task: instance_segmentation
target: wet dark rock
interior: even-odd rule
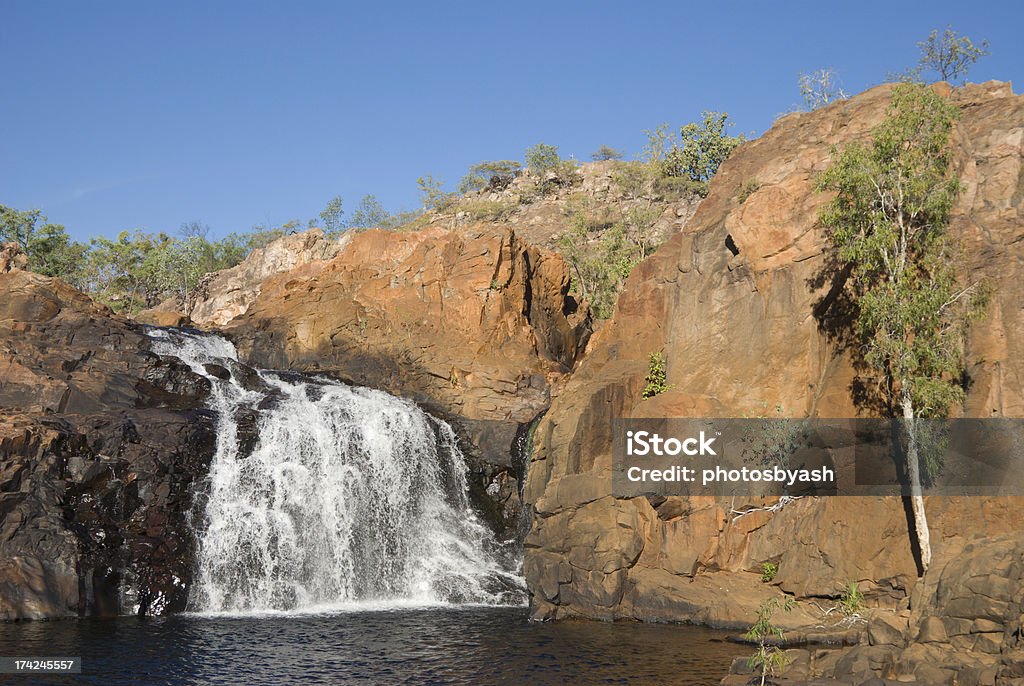
[[[214,413],[203,409],[211,384],[177,359],[155,355],[139,329],[58,280],[16,270],[0,274],[0,620],[126,613],[157,614],[184,609],[195,561],[195,545],[187,519],[203,496],[201,485],[215,448]]]
[[[266,392],[270,390],[268,384],[262,379],[257,371],[253,368],[233,360],[224,360],[230,371],[231,375],[239,385],[248,391],[255,391]]]
[[[237,459],[244,459],[250,456],[255,448],[259,441],[259,412],[249,409],[243,409],[235,414],[236,427],[237,455]]]
[[[231,372],[221,365],[212,363],[205,363],[203,366],[207,373],[221,380],[227,380],[231,379]]]
[[[186,365],[176,358],[157,356],[149,353],[146,358],[152,361],[144,370],[136,387],[140,393],[147,396],[160,405],[177,409],[183,409],[202,406],[211,391],[210,381],[204,377],[197,375]]]

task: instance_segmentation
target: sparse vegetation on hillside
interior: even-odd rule
[[[29,268],[47,276],[58,276],[116,310],[133,313],[174,296],[184,301],[206,273],[238,264],[250,252],[285,234],[283,229],[256,228],[251,232],[243,234],[234,233],[214,242],[207,238],[208,228],[198,222],[191,222],[182,226],[179,236],[141,231],[123,231],[114,238],[97,237],[86,244],[71,240],[63,226],[49,223],[39,210],[21,211],[0,205],[0,241],[10,241],[22,246],[29,258]]]
[[[63,225],[51,224],[39,209],[21,211],[0,204],[0,243],[11,242],[18,244],[28,256],[28,268],[36,272],[49,276],[77,275],[84,266],[88,247],[82,244],[71,241]]]
[[[522,170],[522,163],[512,160],[500,160],[496,161],[485,161],[472,165],[460,182],[459,193],[466,194],[488,188],[492,190],[504,190]]]
[[[572,290],[580,297],[588,302],[596,317],[603,319],[610,317],[617,297],[628,274],[636,263],[635,251],[626,239],[625,232],[621,224],[591,214],[585,205],[572,211],[569,219],[570,225],[559,241],[559,248],[572,270]]]
[[[632,197],[626,192],[627,201],[619,204],[595,206],[594,202],[585,196],[570,205],[569,214],[569,228],[560,238],[558,248],[573,270],[572,290],[589,303],[596,318],[603,319],[610,317],[626,279],[637,264],[656,250],[660,243],[654,228],[664,206],[641,196]],[[625,174],[626,183],[640,183],[633,174]]]
[[[288,233],[319,226],[331,237],[348,230],[374,228],[414,230],[442,217],[459,221],[503,221],[537,202],[557,198],[567,210],[568,226],[555,246],[567,258],[573,273],[573,293],[588,301],[598,319],[610,317],[618,296],[632,268],[656,250],[662,238],[655,228],[668,203],[705,194],[708,180],[743,137],[727,135],[726,115],[707,112],[702,124],[686,124],[674,140],[665,124],[651,132],[641,160],[627,162],[620,151],[603,144],[591,155],[594,160],[614,163],[610,196],[595,203],[603,208],[599,211],[584,197],[570,202],[565,198],[583,178],[577,161],[562,158],[556,146],[540,142],[525,151],[524,160],[487,160],[471,165],[461,180],[458,194],[445,189],[444,182],[428,174],[417,179],[422,209],[418,212],[390,213],[372,193],[364,196],[348,217],[342,196],[333,196],[317,216],[307,221],[293,219],[274,229],[259,228],[248,234],[233,234],[219,241],[208,241],[205,231],[187,233],[178,237],[141,230],[120,233],[115,239],[98,238],[89,245],[72,242],[62,227],[47,223],[38,211],[19,214],[5,210],[5,234],[27,249],[30,269],[62,277],[115,308],[133,313],[174,295],[184,301],[206,273],[238,264],[252,249]]]

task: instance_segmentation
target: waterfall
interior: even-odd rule
[[[176,356],[212,383],[211,405],[217,412],[217,449],[210,469],[208,498],[199,523],[199,561],[189,606],[196,611],[232,613],[314,611],[360,607],[449,604],[520,604],[526,600],[522,579],[504,567],[494,537],[469,506],[465,461],[452,428],[410,402],[377,390],[349,386],[323,377],[253,370],[238,363],[234,345],[219,336],[191,331],[149,328],[154,353]]]

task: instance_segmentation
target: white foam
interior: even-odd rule
[[[199,564],[189,609],[219,616],[292,613],[311,614],[469,605],[518,605],[526,601],[523,580],[502,565],[490,532],[469,505],[465,462],[451,426],[422,412],[415,404],[376,390],[348,386],[322,378],[298,380],[260,371],[268,390],[247,390],[234,380],[218,380],[203,366],[211,362],[229,366],[238,356],[231,342],[210,334],[160,329],[152,330],[155,353],[177,356],[213,383],[212,408],[218,411],[217,450],[211,466],[209,496],[201,529]],[[259,440],[249,456],[239,456],[237,415],[263,404],[258,411]]]

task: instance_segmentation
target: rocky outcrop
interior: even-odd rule
[[[202,406],[209,386],[177,361],[149,353],[147,339],[136,328],[61,281],[15,269],[0,274],[0,619],[119,614],[125,612],[156,614],[184,608],[194,563],[194,541],[187,521],[197,490],[197,477],[204,475],[214,447],[211,413],[194,409]]]
[[[225,329],[247,359],[263,367],[310,371],[330,370],[357,383],[408,395],[471,419],[527,422],[546,406],[549,376],[565,375],[572,367],[589,334],[589,320],[568,295],[568,274],[562,258],[525,245],[510,231],[452,231],[436,228],[408,234],[375,230],[355,234],[345,251],[329,263],[308,265],[265,280],[253,306]]]
[[[430,226],[457,229],[478,223],[482,216],[500,215],[500,222],[513,229],[519,237],[534,246],[557,252],[560,248],[560,240],[572,226],[574,212],[583,212],[591,218],[611,223],[625,217],[632,211],[653,212],[655,218],[649,232],[651,243],[657,246],[678,231],[693,214],[701,198],[686,186],[664,188],[640,175],[636,162],[602,161],[580,164],[568,183],[552,184],[550,191],[539,195],[536,189],[537,179],[527,170],[517,176],[504,188],[489,188],[463,196],[454,206],[442,212],[435,212],[423,218]]]
[[[251,307],[222,330],[235,341],[241,356],[255,366],[324,373],[414,399],[430,411],[452,421],[463,434],[470,457],[504,468],[481,475],[483,488],[508,490],[507,477],[520,478],[522,473],[513,462],[516,435],[550,403],[550,388],[572,369],[590,334],[590,315],[568,295],[570,277],[561,257],[525,243],[511,230],[481,225],[452,230],[435,227],[413,232],[365,231],[353,234],[344,250],[328,262],[312,262],[264,280]]]
[[[929,684],[971,684],[984,685],[1024,683],[1024,644],[1022,638],[1024,599],[1024,534],[1015,533],[969,542],[957,556],[944,560],[940,567],[929,572],[915,588],[912,601],[914,609],[907,622],[894,623],[885,614],[871,617],[867,642],[843,655],[835,671],[835,676],[856,681],[879,677],[903,681],[910,679]],[[865,659],[871,653],[876,659]]]
[[[271,276],[313,262],[330,259],[341,251],[348,239],[347,235],[337,240],[329,239],[320,228],[288,235],[272,242],[266,247],[254,250],[240,265],[211,273],[204,277],[189,296],[187,303],[180,303],[172,299],[136,315],[136,321],[164,326],[175,326],[190,320],[196,326],[207,328],[221,326],[245,312],[258,296],[262,282]]]
[[[17,269],[25,269],[28,262],[27,256],[17,243],[4,243],[0,245],[0,273],[5,273]]]
[[[815,112],[785,116],[765,135],[740,147],[715,176],[709,194],[682,231],[632,272],[612,320],[594,336],[587,354],[536,430],[525,497],[537,510],[526,544],[525,574],[532,591],[536,618],[586,617],[698,621],[723,625],[751,624],[754,607],[715,600],[714,589],[733,585],[739,576],[755,581],[764,560],[779,565],[772,584],[760,584],[763,597],[780,590],[827,606],[852,579],[873,606],[906,610],[918,584],[903,503],[900,499],[836,498],[798,500],[780,509],[736,516],[749,503],[711,498],[619,499],[611,496],[610,420],[614,417],[755,416],[778,405],[789,416],[856,417],[851,390],[852,370],[847,354],[827,335],[829,282],[821,282],[823,237],[816,218],[827,197],[813,191],[814,175],[828,167],[831,147],[866,137],[883,118],[892,87],[882,86]],[[1013,95],[1008,84],[989,83],[950,93],[964,108],[955,134],[956,160],[965,187],[953,214],[952,231],[964,245],[963,272],[992,284],[995,295],[985,318],[973,326],[968,353],[970,385],[966,411],[969,416],[1024,417],[1024,321],[1021,286],[1024,281],[1024,98]],[[1009,500],[946,498],[927,501],[938,570],[974,540],[1016,529],[1015,503]],[[641,399],[649,353],[664,352],[670,390],[647,401]]]

